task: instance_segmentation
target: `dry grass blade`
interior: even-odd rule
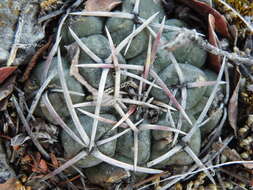
[[[209,86],[213,86],[218,82],[216,81],[199,81],[201,82],[197,82],[187,83],[187,88],[191,88],[202,87]],[[224,81],[220,81],[219,84],[220,85],[226,84],[228,83]]]
[[[175,146],[175,147],[170,150],[166,153],[155,159],[147,163],[147,166],[150,167],[151,167],[169,158],[175,154],[175,153],[179,152],[182,148],[182,146],[178,145]]]
[[[164,30],[169,31],[179,31],[186,30],[179,27],[174,26],[164,25]],[[155,28],[159,30],[160,29],[162,24],[156,23],[151,23],[150,26]],[[139,17],[138,17],[139,20],[144,23],[144,22],[147,20]],[[199,34],[201,35],[203,34],[197,33],[195,34]]]
[[[133,169],[134,167],[134,172],[136,172],[137,165],[138,161],[138,151],[139,153],[138,147],[139,149],[138,142],[138,132],[134,131],[133,133],[134,137],[134,165]]]
[[[149,18],[141,25],[133,32],[129,35],[122,41],[121,42],[116,48],[116,54],[117,54],[126,46],[130,39],[135,37],[138,34],[148,25],[149,25],[158,14],[159,13],[156,13]],[[106,60],[108,61],[105,61],[110,63],[111,57],[110,55]]]
[[[78,92],[74,91],[71,91],[69,90],[70,95],[74,95],[83,97],[87,96],[83,93]],[[61,89],[50,89],[50,93],[51,92],[63,93],[63,90]]]
[[[48,71],[52,62],[53,57],[54,57],[57,52],[59,45],[61,41],[61,35],[60,37],[61,33],[62,27],[64,23],[68,16],[68,14],[67,12],[63,18],[62,18],[58,27],[57,33],[56,40],[48,56],[47,57],[45,64],[45,67],[44,68],[42,81],[45,81],[47,77],[48,73]]]
[[[191,129],[187,135],[188,136],[183,137],[183,139],[181,139],[188,143],[192,136],[199,127],[199,125],[203,120],[207,113],[210,107],[218,89],[219,84],[221,80],[224,70],[226,59],[226,57],[224,57],[222,67],[221,65],[220,71],[217,78],[217,83],[213,88],[213,90],[204,108],[194,125]]]
[[[125,115],[126,116],[124,116],[112,127],[111,131],[115,129],[119,126],[126,120],[127,120],[130,116],[131,115],[135,112],[136,108],[136,107],[137,106],[134,105],[130,106],[130,107],[128,111]]]
[[[125,50],[124,55],[125,57],[127,53],[130,46],[132,42],[133,38],[131,38],[128,43]],[[133,26],[133,31],[131,32],[134,32],[136,28],[136,25]]]
[[[113,120],[112,120],[99,116],[98,116],[94,114],[78,108],[78,112],[79,111],[84,114],[94,119],[96,118],[97,119],[102,122],[114,125],[118,122]],[[123,128],[127,128],[129,126],[123,123],[119,125],[119,126]]]
[[[156,79],[157,83],[162,87],[165,93],[170,99],[172,102],[176,107],[182,114],[183,116],[187,121],[191,126],[192,124],[192,123],[188,116],[187,115],[185,111],[182,107],[178,102],[175,97],[170,91],[166,85],[156,73],[152,70],[151,69],[151,74],[154,79]]]
[[[200,168],[205,169],[203,170],[213,184],[216,184],[214,178],[212,177],[210,173],[205,166],[201,161],[192,150],[189,146],[186,146],[184,149],[184,150],[187,154],[191,156],[191,157]]]
[[[70,52],[71,48],[75,49],[73,50],[76,51],[74,57],[72,59],[70,69],[70,76],[74,76],[78,82],[79,81],[83,86],[85,86],[90,93],[94,95],[97,94],[97,89],[93,88],[84,78],[79,72],[79,68],[77,67],[80,53],[80,49],[76,44],[76,47],[70,46],[66,47]]]
[[[148,46],[146,59],[144,67],[143,76],[143,78],[147,80],[148,78],[148,76],[151,64],[152,64],[151,59],[152,50],[151,45],[152,47],[152,39],[150,34],[149,36],[149,41]],[[146,86],[144,83],[144,86],[142,81],[140,81],[139,92],[140,96],[141,95],[143,88],[145,91]]]
[[[106,32],[108,40],[109,40],[110,49],[111,49],[112,58],[114,66],[115,72],[115,83],[114,96],[116,99],[119,98],[120,94],[119,95],[120,89],[120,77],[121,73],[120,71],[119,64],[116,52],[115,53],[115,48],[113,42],[113,41],[109,32],[106,26],[105,28]]]
[[[161,107],[166,109],[167,110],[177,111],[176,110],[176,109],[169,105],[163,102],[156,100],[151,101],[153,102],[153,104]]]
[[[151,64],[153,64],[158,50],[159,46],[161,42],[162,33],[164,28],[165,22],[165,16],[162,21],[161,25],[157,34],[154,42],[152,47],[151,58]]]
[[[62,127],[65,132],[68,133],[69,136],[78,143],[83,146],[85,146],[85,145],[75,133],[68,127],[62,119],[57,113],[54,109],[49,100],[48,95],[46,92],[42,97],[42,101],[43,103],[46,107],[51,116],[56,121],[58,125]]]
[[[56,169],[52,172],[41,179],[41,181],[47,180],[48,179],[60,173],[64,170],[71,166],[80,160],[85,158],[88,155],[86,151],[81,151],[81,152],[76,155],[76,156],[69,160],[58,168]]]
[[[139,8],[140,0],[135,0],[134,8],[133,9],[133,13],[138,14],[139,12]]]
[[[169,131],[182,134],[182,135],[186,135],[186,133],[180,130],[167,126],[159,125],[147,124],[143,124],[139,126],[139,130],[158,130],[165,131]]]
[[[155,83],[155,80],[153,80],[151,84],[150,84],[148,88],[145,92],[143,96],[143,97],[142,101],[145,102],[149,96],[150,93]],[[161,107],[163,107],[162,105]],[[158,104],[157,103],[157,105],[158,105]]]
[[[106,17],[110,17],[123,18],[132,20],[134,17],[134,15],[129,13],[117,12],[113,12],[97,11],[84,11],[82,12],[74,12],[70,13],[71,15],[88,16]]]
[[[122,162],[109,157],[103,154],[97,150],[94,150],[92,153],[92,155],[99,159],[104,161],[105,162],[118,167],[128,170],[134,171],[134,169],[133,165]],[[137,166],[136,168],[136,172],[146,173],[151,174],[155,174],[163,172],[162,170],[153,169],[141,167]]]
[[[102,101],[101,106],[112,106],[114,104],[115,100],[110,96],[108,96],[104,94],[103,99],[103,103]],[[84,107],[95,106],[96,106],[96,101],[88,101],[90,102],[78,103],[74,105],[73,104],[74,108]],[[94,100],[96,97],[97,99],[97,92],[94,97],[93,95]]]
[[[223,111],[224,113],[220,122],[216,130],[216,132],[209,141],[207,145],[203,148],[200,154],[203,154],[201,153],[208,151],[206,150],[210,150],[209,149],[215,141],[220,135],[221,130],[224,126],[225,121],[226,123],[227,117],[227,110],[225,107]]]
[[[13,104],[14,102],[15,107],[20,118],[22,123],[24,126],[27,133],[31,138],[31,140],[32,140],[34,144],[41,153],[41,154],[46,157],[45,158],[49,159],[50,157],[49,155],[44,148],[40,145],[39,141],[35,138],[29,126],[28,122],[27,122],[23,113],[15,97],[16,96],[12,96],[12,99],[11,97]]]
[[[97,146],[100,146],[107,143],[117,139],[118,138],[127,133],[131,131],[131,129],[129,128],[127,129],[126,129],[123,131],[117,134],[106,139],[101,140],[96,142]]]
[[[122,74],[126,76],[129,76],[130,77],[138,80],[142,82],[143,83],[145,83],[152,86],[153,87],[160,89],[162,88],[160,87],[152,82],[151,82],[144,78],[130,72],[125,71],[127,70],[122,70],[124,71],[121,71],[121,75]]]
[[[90,141],[90,140],[87,134],[82,126],[75,110],[73,106],[72,102],[68,89],[67,84],[65,79],[64,74],[61,57],[60,49],[58,49],[58,55],[57,53],[58,63],[58,73],[60,80],[61,85],[63,90],[63,92],[67,107],[72,119],[74,124],[82,139],[87,147]]]
[[[17,30],[16,30],[14,42],[11,48],[8,60],[7,61],[7,66],[11,66],[13,63],[16,57],[16,56],[18,49],[18,43],[20,42],[21,36],[23,30],[24,24],[25,23],[24,20],[23,16],[20,16],[18,21]]]
[[[96,62],[102,62],[102,60],[89,49],[81,40],[74,32],[69,26],[69,30],[72,36],[75,40],[77,43],[86,54]]]
[[[135,125],[126,115],[122,109],[119,105],[119,104],[116,103],[115,102],[114,107],[116,110],[121,116],[122,117],[126,118],[126,122],[133,131],[138,131],[138,130]]]
[[[230,81],[229,76],[228,65],[226,65],[225,67],[224,74],[225,72],[226,87],[226,94],[224,99],[224,103],[227,104],[229,100],[230,94]]]
[[[43,81],[45,81],[47,79],[48,71],[52,62],[52,60],[56,53],[60,42],[61,40],[61,38],[57,39],[56,40],[56,41],[51,50],[50,51],[49,56],[48,54],[47,58],[45,62],[45,65],[42,72],[43,72],[42,82]]]
[[[180,84],[183,84],[185,81],[182,70],[181,69],[179,66],[177,61],[174,56],[172,52],[169,52],[169,57],[173,64],[173,66],[174,66],[178,76]],[[181,102],[182,107],[185,111],[186,106],[187,96],[187,91],[186,87],[183,87],[181,90],[182,99]],[[180,130],[182,126],[182,113],[179,114],[179,119],[177,125],[177,129]],[[173,140],[172,145],[173,147],[176,144],[179,134],[180,133],[176,133]]]
[[[48,77],[44,82],[36,94],[35,98],[34,98],[28,113],[28,117],[27,115],[26,120],[28,123],[31,118],[33,114],[33,113],[37,106],[39,102],[40,98],[42,95],[42,94],[47,87],[48,85],[54,77],[55,77],[56,73],[52,73],[52,74],[48,76]]]
[[[176,110],[172,107],[168,106],[169,107],[166,107],[166,110],[153,104],[151,104],[147,102],[140,101],[126,98],[120,98],[122,99],[118,99],[122,102],[127,104],[131,104],[147,107],[152,108],[158,110],[160,110],[164,112],[168,112],[167,111],[167,108],[169,109],[172,110]]]
[[[229,162],[226,162],[224,163],[211,166],[204,169],[199,169],[195,171],[192,171],[185,173],[177,175],[174,175],[170,177],[160,180],[160,182],[162,182],[178,178],[180,178],[182,179],[189,175],[196,174],[204,171],[205,170],[209,170],[218,168],[232,165],[245,164],[253,164],[253,161],[233,161]],[[155,182],[144,186],[140,188],[138,188],[138,190],[142,190],[147,188],[153,185],[158,182]],[[167,189],[171,186],[166,185],[164,186],[159,190],[169,190]]]
[[[90,63],[92,64],[82,64],[76,65],[77,67],[88,68],[114,68],[114,65],[112,64],[107,63],[105,64],[94,64]],[[119,67],[121,69],[135,70],[139,71],[143,71],[143,66],[139,65],[134,65],[124,64],[120,64]]]
[[[95,110],[95,115],[98,116],[99,116],[102,101],[105,87],[107,76],[109,72],[109,69],[104,69],[102,72],[102,73],[99,85],[98,92],[97,100]],[[90,151],[93,147],[95,143],[95,139],[97,128],[98,123],[98,119],[94,118],[93,123],[91,135],[91,140],[90,142],[89,149]]]

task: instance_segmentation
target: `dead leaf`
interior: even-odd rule
[[[52,41],[52,37],[51,35],[47,43],[37,50],[35,54],[33,56],[28,64],[24,73],[20,81],[21,82],[25,82],[29,77],[31,72],[36,65],[38,61],[37,61],[50,46]]]
[[[30,137],[22,133],[19,134],[11,138],[11,146],[19,146],[24,144],[27,140],[32,139]]]
[[[41,159],[39,163],[39,167],[43,173],[46,173],[48,170],[48,166],[45,160],[43,159]]]
[[[0,84],[4,82],[6,78],[7,78],[15,71],[17,67],[11,66],[13,67],[1,67],[0,70]]]
[[[16,184],[17,180],[14,178],[12,178],[8,180],[3,184],[0,184],[0,189],[3,190],[16,190]]]
[[[230,37],[230,36],[227,25],[227,22],[224,16],[222,15],[216,10],[209,5],[203,2],[201,2],[197,0],[180,0],[180,1],[197,12],[201,15],[206,16],[206,18],[207,18],[209,14],[213,15],[215,19],[215,30],[216,30],[220,33],[225,37],[231,38]]]
[[[216,47],[218,47],[217,37],[214,30],[215,24],[215,19],[213,15],[211,14],[209,14],[208,17],[208,38],[209,43]],[[219,72],[221,64],[221,60],[220,56],[212,54],[213,53],[209,53],[209,64],[211,68],[212,68],[217,72]]]
[[[51,160],[54,167],[57,168],[61,165],[59,163],[57,159],[57,158],[54,153],[50,153]]]
[[[122,3],[120,0],[87,0],[85,4],[85,10],[88,11],[110,11],[117,6]]]
[[[3,111],[5,111],[7,109],[8,103],[8,99],[6,98],[0,101],[0,112]]]
[[[229,101],[228,110],[228,117],[230,125],[233,128],[235,136],[237,136],[237,124],[238,106],[238,98],[239,88],[240,84],[241,74],[238,67],[237,66],[234,73],[235,89],[234,87],[232,95]]]
[[[0,86],[0,101],[1,101],[11,94],[13,90],[15,82],[16,76],[12,76],[12,77],[6,80],[4,84]]]

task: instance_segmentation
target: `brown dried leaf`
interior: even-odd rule
[[[216,10],[209,5],[203,2],[201,2],[197,0],[179,0],[183,3],[197,12],[201,15],[208,17],[209,14],[211,14],[214,16],[215,20],[215,29],[219,32],[225,37],[229,37],[230,39],[230,36],[227,25],[227,22],[224,16],[222,15]]]
[[[87,0],[85,4],[85,10],[88,11],[110,11],[117,6],[122,3],[120,0]]]
[[[16,76],[12,76],[12,77],[7,80],[6,80],[4,84],[0,86],[0,101],[1,101],[11,94],[13,90],[15,82]]]
[[[216,47],[218,47],[217,37],[214,30],[215,24],[215,19],[213,15],[211,14],[209,14],[208,17],[208,35],[209,43]],[[221,60],[220,56],[212,54],[213,53],[209,53],[209,63],[210,67],[214,69],[217,72],[219,72],[221,64]]]
[[[3,184],[0,184],[0,189],[3,190],[16,190],[16,184],[17,180],[14,178],[12,178],[8,180]]]
[[[228,117],[230,125],[233,128],[234,132],[234,133],[237,137],[237,123],[238,105],[238,98],[239,88],[240,84],[241,74],[238,67],[236,67],[234,74],[234,79],[235,89],[234,87],[232,95],[229,101],[228,110]]]
[[[18,67],[13,67],[15,66],[11,67],[1,67],[0,70],[0,84],[5,81],[5,79],[9,77],[16,69]]]

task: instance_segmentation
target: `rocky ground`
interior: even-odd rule
[[[2,41],[0,48],[0,189],[9,190],[33,189],[40,190],[53,189],[57,190],[72,189],[170,189],[174,190],[231,189],[252,189],[252,157],[253,128],[252,101],[253,90],[252,85],[252,66],[253,26],[252,21],[253,3],[249,0],[229,1],[217,0],[91,0],[84,1],[54,0],[15,1],[9,0],[0,2],[0,28]]]

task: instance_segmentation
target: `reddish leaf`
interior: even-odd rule
[[[215,19],[213,15],[211,14],[209,14],[208,17],[208,33],[209,43],[216,47],[218,47],[217,37],[214,30],[215,24]],[[214,69],[217,72],[219,72],[221,64],[221,60],[220,56],[212,54],[213,53],[209,53],[209,63],[210,67]]]
[[[85,6],[85,10],[88,11],[109,11],[116,7],[117,5],[121,4],[121,1],[119,0],[87,0]]]
[[[59,163],[54,153],[50,153],[51,160],[54,167],[57,168],[59,167]]]
[[[197,0],[179,0],[183,3],[197,12],[201,15],[208,17],[209,14],[211,14],[214,16],[215,20],[215,29],[219,32],[225,37],[231,38],[230,37],[230,36],[227,25],[227,22],[224,16],[222,15],[216,10],[209,5],[203,2],[201,2]]]
[[[11,67],[1,67],[0,70],[0,84],[5,81],[5,79],[9,77],[16,69],[18,67],[13,67],[15,66]]]
[[[236,67],[234,75],[235,79],[235,89],[234,87],[232,95],[229,101],[228,110],[228,117],[230,125],[233,128],[234,132],[234,133],[237,137],[237,123],[238,105],[238,98],[239,88],[240,84],[241,74],[238,68],[239,67]]]
[[[48,170],[48,166],[45,160],[41,159],[39,163],[39,167],[43,173],[47,172]]]

